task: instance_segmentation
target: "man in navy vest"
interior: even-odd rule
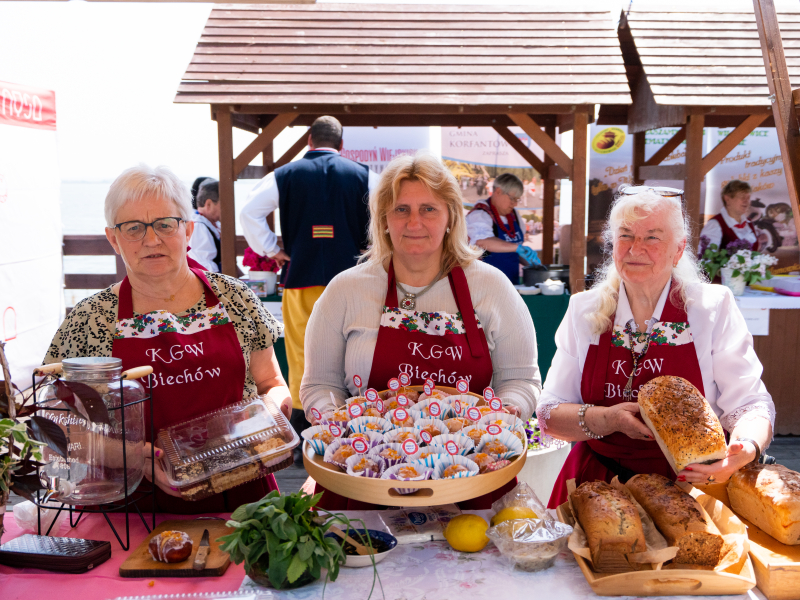
[[[343,147],[341,123],[329,115],[315,120],[311,127],[308,142],[309,151],[301,159],[279,168],[265,177],[252,191],[239,217],[245,237],[252,250],[261,255],[273,258],[281,265],[289,260],[282,305],[287,360],[289,367],[289,386],[293,401],[292,424],[300,433],[307,425],[299,398],[299,389],[303,373],[305,328],[315,303],[333,277],[356,264],[358,257],[367,248],[368,204],[369,191],[377,184],[378,176],[364,165],[339,156]],[[277,237],[267,226],[266,217],[278,208],[284,250],[278,246]]]

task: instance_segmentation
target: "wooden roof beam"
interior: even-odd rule
[[[546,170],[543,162],[537,157],[533,151],[529,148],[512,132],[507,127],[495,126],[492,128],[525,160],[543,177],[546,177]]]
[[[297,140],[279,159],[275,161],[274,166],[275,169],[291,162],[294,158],[307,144],[308,135],[310,134],[310,128],[304,131]]]
[[[344,114],[401,115],[417,114],[438,115],[464,115],[507,114],[512,111],[526,114],[547,115],[568,114],[576,111],[576,104],[538,104],[524,105],[490,104],[461,105],[455,104],[405,104],[401,103],[391,104],[344,104],[322,103],[317,104],[303,103],[283,104],[285,103],[267,104],[234,103],[232,109],[234,113],[251,114],[272,114],[292,112],[302,114],[312,113],[333,115]],[[175,103],[187,103],[187,97],[176,97]]]
[[[299,113],[283,113],[276,116],[248,146],[234,159],[233,166],[233,175],[234,179],[248,166],[250,162],[268,146],[283,129],[291,124],[297,117]]]
[[[528,114],[520,113],[509,113],[508,116],[517,126],[521,127],[542,150],[554,160],[556,164],[560,167],[567,173],[573,173],[573,161],[566,154],[556,143],[554,139],[547,135],[533,119]]]
[[[732,131],[713,149],[702,159],[701,168],[703,177],[742,141],[758,126],[767,119],[768,115],[764,114],[750,115],[738,126]]]
[[[643,166],[653,166],[660,165],[679,145],[685,141],[686,137],[686,127],[682,126],[675,135],[671,138],[648,159],[643,164]]]

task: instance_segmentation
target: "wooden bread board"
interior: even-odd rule
[[[497,490],[515,477],[525,464],[527,452],[512,460],[511,464],[495,472],[457,479],[435,480],[412,482],[351,476],[340,470],[337,466],[324,462],[323,456],[317,455],[309,444],[303,441],[304,465],[311,478],[325,488],[337,494],[360,501],[387,506],[402,506],[406,507],[444,505],[468,500]],[[399,487],[420,487],[416,493],[404,495],[398,493],[393,489]]]
[[[767,534],[762,530],[737,514],[747,528],[748,537],[750,542],[750,556],[753,562],[758,589],[770,600],[795,600],[800,599],[800,545],[794,546],[783,544]],[[696,486],[705,493],[714,497],[730,508],[726,483]]]
[[[165,521],[155,528],[139,546],[134,549],[120,567],[119,571],[120,577],[215,577],[224,574],[230,563],[229,554],[220,550],[220,544],[216,539],[230,533],[225,521],[216,519],[194,519],[192,520],[173,520]],[[182,531],[188,534],[193,543],[192,553],[185,561],[178,563],[164,563],[153,560],[148,550],[149,541],[157,534],[167,530]],[[205,569],[196,572],[192,567],[205,528],[209,530],[209,542],[210,548]]]
[[[756,585],[753,565],[749,557],[739,563],[742,567],[738,574],[706,570],[680,569],[653,570],[651,569],[612,574],[598,573],[593,570],[589,561],[573,553],[580,568],[594,593],[603,596],[621,596],[738,595],[745,594]],[[567,501],[556,509],[559,520],[570,525],[575,524],[575,519]]]

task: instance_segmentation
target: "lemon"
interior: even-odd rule
[[[536,519],[538,518],[537,514],[530,508],[526,507],[508,507],[503,509],[491,518],[491,525],[494,526],[505,521],[511,520],[531,518]]]
[[[463,552],[477,552],[483,549],[489,542],[486,532],[489,526],[485,519],[477,515],[467,514],[463,514],[452,519],[445,528],[444,535],[451,547],[455,550]]]

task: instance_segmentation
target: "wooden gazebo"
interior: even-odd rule
[[[222,262],[224,273],[235,273],[235,242],[233,181],[244,174],[261,176],[292,159],[304,147],[307,135],[305,127],[294,145],[282,157],[273,157],[272,141],[287,126],[305,126],[324,113],[336,116],[346,126],[486,126],[495,128],[545,179],[544,262],[552,261],[555,178],[572,178],[572,224],[585,224],[588,124],[594,120],[595,104],[629,105],[631,100],[615,26],[616,14],[601,10],[573,10],[567,2],[559,11],[535,7],[335,4],[301,5],[219,5],[214,8],[178,91],[176,103],[208,103],[218,127],[221,196],[223,200]],[[581,290],[584,274],[585,228],[573,226],[569,253],[572,282]],[[237,157],[232,154],[232,126],[258,135]],[[518,124],[546,154],[543,162],[508,130]],[[574,129],[572,158],[555,141],[557,128],[562,132]],[[264,167],[248,166],[261,153]]]

